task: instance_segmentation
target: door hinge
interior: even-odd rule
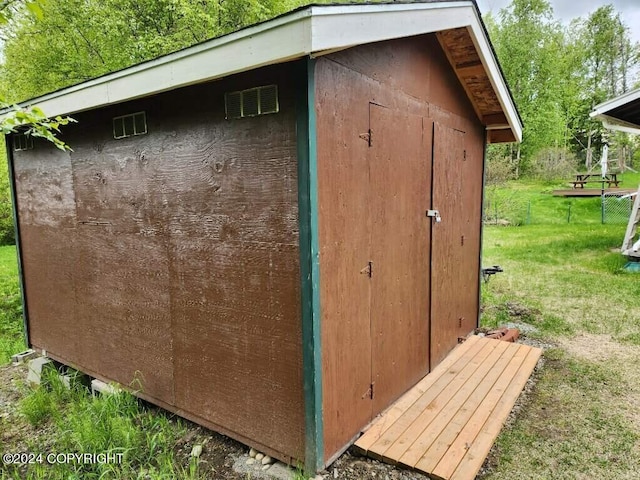
[[[362,397],[362,399],[368,398],[373,399],[374,399],[374,392],[375,382],[372,382],[369,387],[369,388]]]
[[[359,138],[366,141],[369,147],[373,146],[372,145],[372,130],[370,129],[365,133],[359,135]]]
[[[463,161],[466,161],[467,157],[467,151],[465,150],[463,150]]]
[[[370,279],[372,276],[372,261],[369,261],[365,267],[359,272],[362,274],[366,274]]]

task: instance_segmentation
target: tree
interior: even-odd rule
[[[548,0],[514,0],[507,8],[500,10],[497,21],[492,17],[487,18],[487,24],[499,58],[524,123],[523,144],[513,149],[512,156],[516,176],[527,171],[529,160],[543,147],[564,145],[563,112],[558,100],[561,96],[562,86],[562,51],[564,44],[564,39],[560,25],[553,17],[553,11]]]
[[[29,15],[24,9],[13,14],[12,19],[1,29],[4,40],[4,63],[0,71],[0,89],[12,102],[30,98],[159,56],[272,17],[306,2],[298,0],[48,0],[40,5],[42,15]]]
[[[546,0],[513,0],[507,8],[500,11],[497,19],[490,15],[486,21],[499,58],[524,121],[524,141],[520,148],[510,147],[515,174],[526,173],[537,153],[543,149],[561,147],[570,149],[589,164],[588,152],[600,151],[603,143],[603,131],[601,123],[590,119],[589,114],[595,105],[627,90],[633,82],[630,76],[640,66],[640,46],[631,42],[628,28],[611,5],[601,7],[585,19],[577,18],[567,27],[562,27],[554,18],[550,3]],[[505,154],[504,149],[495,149],[490,150],[490,157],[502,158]],[[629,142],[620,136],[611,136],[611,142]]]

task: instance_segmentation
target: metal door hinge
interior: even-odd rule
[[[465,149],[463,152],[463,161],[466,161],[467,157],[467,152]]]
[[[372,130],[370,129],[365,133],[359,135],[359,138],[365,140],[370,148],[372,145]]]
[[[442,219],[438,210],[427,210],[426,215],[428,217],[430,217],[435,218],[435,219],[437,223],[441,222]]]
[[[365,267],[359,272],[362,274],[366,274],[370,279],[372,276],[372,263],[370,260]]]

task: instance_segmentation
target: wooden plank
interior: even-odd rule
[[[431,143],[432,123],[429,119],[370,104],[372,143],[369,152],[370,211],[371,219],[371,341],[373,399],[373,415],[377,415],[429,372],[429,344],[430,220],[425,214],[430,205]]]
[[[452,476],[447,480],[472,480],[480,469],[501,429],[508,416],[537,363],[542,353],[541,349],[532,348],[509,385],[491,413],[491,415],[466,453]]]
[[[298,205],[300,228],[300,267],[302,320],[302,338],[304,381],[305,433],[305,470],[313,472],[322,469],[324,465],[322,407],[322,374],[320,316],[319,265],[317,155],[315,88],[315,60],[308,59],[299,65],[298,80],[296,87],[296,120],[298,168]]]
[[[507,129],[489,130],[488,129],[487,142],[491,144],[494,143],[506,143],[515,142],[516,140],[513,131],[509,128],[505,128]]]
[[[459,74],[455,67],[457,63],[452,46],[452,43],[447,36],[447,31],[443,32],[438,32],[435,34],[442,49],[458,79],[468,98],[478,118],[482,118],[483,112],[479,105],[477,96],[470,90],[465,77]],[[493,90],[487,77],[488,87],[494,96]],[[477,57],[477,54],[474,48],[474,52]]]
[[[636,253],[631,250],[633,246],[634,240],[640,220],[640,188],[639,186],[637,193],[633,206],[629,221],[627,227],[624,239],[621,250],[623,254],[628,255],[632,255]]]
[[[441,378],[441,375],[455,375],[455,365],[468,355],[470,356],[479,351],[483,344],[479,341],[480,337],[473,336],[455,349],[452,352],[437,368],[434,372],[426,376],[408,392],[390,407],[385,411],[381,413],[355,444],[355,448],[365,456],[369,449],[424,393],[432,387],[437,380]]]
[[[461,66],[456,66],[455,70],[458,76],[462,78],[473,76],[477,76],[486,75],[486,71],[484,65],[480,62],[474,62],[469,64],[465,64]]]
[[[413,423],[420,415],[425,408],[446,388],[449,388],[451,383],[460,377],[464,377],[450,388],[457,390],[464,383],[464,379],[469,378],[486,357],[496,346],[482,341],[479,349],[471,349],[451,369],[443,373],[429,389],[381,436],[375,444],[370,447],[369,454],[373,458],[382,459],[385,452]]]
[[[429,408],[425,410],[411,427],[403,435],[402,439],[409,444],[407,449],[401,454],[402,448],[397,449],[391,448],[386,453],[394,458],[399,458],[399,463],[414,468],[424,453],[432,444],[444,428],[458,411],[469,396],[485,379],[495,364],[505,353],[510,345],[505,342],[496,341],[497,345],[491,353],[477,369],[470,378],[466,379],[460,389],[454,393],[449,390],[441,394],[439,403],[434,402],[436,408]],[[422,430],[420,435],[415,434]]]
[[[469,208],[463,201],[463,178],[466,171],[466,163],[464,159],[465,133],[436,122],[434,134],[432,208],[440,212],[443,221],[432,224],[432,253],[431,310],[431,362],[432,368],[445,358],[448,353],[457,343],[458,337],[467,335],[475,325],[475,316],[468,324],[460,297],[459,292],[467,292],[470,287],[465,281],[468,269],[473,267],[465,262],[465,247],[461,239],[465,232],[466,223],[465,210]]]
[[[489,416],[493,408],[504,392],[521,366],[526,357],[530,347],[518,345],[512,345],[492,368],[490,372],[466,402],[437,440],[425,453],[416,465],[417,469],[447,478],[452,474],[466,451],[466,447],[472,443],[481,427]]]
[[[387,459],[393,463],[395,457],[387,451],[395,445],[394,450],[399,452],[395,458],[399,458],[401,454],[411,445],[409,441],[410,431],[419,434],[422,430],[419,425],[415,426],[420,420],[425,411],[441,408],[442,403],[433,403],[436,399],[455,394],[475,373],[477,369],[496,348],[498,344],[485,342],[481,350],[472,358],[465,358],[466,364],[453,376],[443,375],[442,381],[438,382],[419,399],[380,439],[370,450],[372,458]]]
[[[322,365],[323,371],[323,409],[325,461],[351,441],[372,418],[371,400],[366,394],[371,386],[370,279],[360,273],[370,259],[369,199],[371,194],[368,178],[368,143],[359,137],[369,129],[369,87],[358,74],[326,58],[319,58],[316,63],[315,74],[316,90],[318,199],[319,203],[318,219],[320,256],[322,260],[320,280]]]

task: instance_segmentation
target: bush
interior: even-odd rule
[[[505,154],[504,149],[494,148],[489,148],[487,152],[487,157],[485,175],[485,182],[487,186],[501,185],[510,180],[516,179],[512,161],[510,156]]]
[[[11,245],[15,244],[15,237],[12,204],[9,183],[8,167],[4,148],[0,148],[0,245]]]
[[[532,177],[540,180],[547,181],[567,180],[574,175],[578,167],[578,159],[573,153],[563,148],[556,148],[552,147],[543,149],[535,155],[531,163],[530,172]]]

